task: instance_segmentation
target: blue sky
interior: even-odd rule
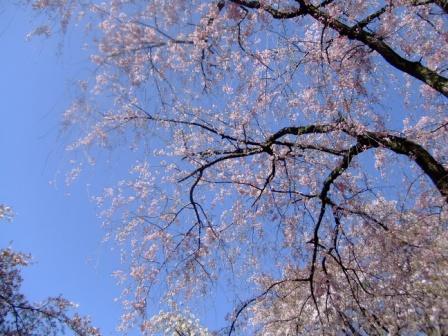
[[[16,215],[12,223],[0,223],[0,248],[10,246],[16,250],[32,254],[35,262],[25,271],[23,291],[32,301],[61,294],[70,300],[80,304],[80,313],[92,316],[95,325],[101,328],[105,335],[113,335],[120,313],[120,305],[112,300],[120,294],[110,273],[117,267],[115,256],[100,241],[104,233],[101,228],[85,180],[81,179],[69,188],[64,185],[64,175],[68,168],[68,157],[64,150],[64,136],[60,131],[59,124],[61,113],[71,100],[71,82],[86,70],[88,64],[86,56],[78,51],[77,43],[69,34],[64,42],[64,53],[57,55],[57,40],[35,39],[28,43],[24,38],[32,28],[30,15],[17,8],[6,6],[1,13],[0,28],[1,53],[0,58],[0,144],[2,156],[0,168],[0,202],[12,207]]]

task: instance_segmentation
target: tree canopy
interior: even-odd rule
[[[64,125],[80,136],[67,147],[91,165],[103,150],[128,151],[135,162],[129,164],[129,173],[95,199],[103,208],[104,221],[126,258],[125,270],[116,273],[125,288],[123,328],[139,324],[143,332],[150,333],[160,302],[177,301],[187,302],[198,295],[206,295],[217,282],[234,296],[234,309],[230,312],[224,334],[320,335],[443,334],[448,333],[448,235],[448,106],[448,2],[443,0],[425,1],[298,0],[294,1],[254,0],[108,0],[100,3],[78,0],[29,0],[35,10],[43,14],[45,22],[34,31],[34,35],[64,34],[76,22],[87,27],[86,42],[96,74],[80,81],[79,98],[64,112]]]

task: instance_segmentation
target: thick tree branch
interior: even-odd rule
[[[153,117],[140,107],[134,106],[145,113],[145,117],[151,120],[159,122],[167,122],[177,124],[184,124],[189,126],[198,127],[219,136],[223,139],[234,141],[248,145],[255,146],[255,148],[243,150],[238,149],[205,164],[200,167],[180,180],[181,182],[196,174],[221,161],[253,155],[265,152],[271,154],[271,147],[275,144],[282,144],[278,141],[283,137],[288,135],[297,136],[309,134],[320,134],[341,131],[357,139],[360,145],[364,146],[363,149],[382,147],[386,148],[398,154],[405,155],[419,166],[423,171],[433,182],[439,191],[445,198],[448,203],[448,172],[441,163],[437,162],[431,154],[421,146],[414,142],[405,138],[396,136],[385,132],[370,132],[360,133],[356,131],[354,126],[341,123],[321,124],[293,127],[284,127],[270,136],[265,142],[247,141],[233,137],[218,131],[202,123]],[[358,155],[354,151],[351,155]]]
[[[381,39],[374,34],[365,31],[358,26],[351,27],[332,17],[306,0],[296,0],[301,4],[301,9],[323,24],[332,28],[337,31],[340,35],[345,36],[351,39],[359,41],[379,53],[389,64],[402,71],[425,83],[448,98],[448,79],[440,75],[436,72],[424,66],[419,62],[412,62],[402,57]]]
[[[324,124],[322,125],[314,125],[299,127],[287,127],[283,128],[269,137],[266,143],[269,144],[280,139],[282,137],[288,135],[293,135],[298,136],[306,134],[312,134],[327,133],[339,130],[357,139],[359,145],[364,146],[361,148],[353,147],[351,154],[353,156],[366,149],[371,148],[383,147],[399,154],[407,156],[410,160],[414,161],[433,182],[439,191],[445,198],[448,203],[448,170],[440,163],[426,150],[421,146],[414,142],[405,138],[396,136],[385,132],[367,132],[361,133],[357,132],[353,126],[340,124]]]
[[[277,19],[288,19],[306,15],[311,16],[326,26],[328,26],[337,31],[340,35],[348,37],[350,39],[359,41],[378,53],[392,66],[425,83],[446,97],[448,97],[448,79],[440,75],[435,71],[430,69],[419,62],[409,61],[401,56],[380,38],[373,33],[368,32],[362,29],[368,24],[382,15],[386,11],[387,5],[374,13],[368,16],[352,27],[351,27],[332,17],[322,10],[323,6],[316,7],[306,0],[296,0],[300,4],[300,8],[286,9],[282,10],[276,9],[271,6],[263,4],[255,0],[230,0],[246,8],[257,9],[263,9]],[[448,12],[448,2],[444,0],[437,0],[434,2],[446,12]]]
[[[443,165],[436,161],[432,155],[421,146],[405,138],[378,132],[368,132],[364,135],[358,135],[359,142],[368,147],[384,147],[398,154],[406,155],[410,159],[416,163],[433,182],[441,194],[445,197],[448,203],[448,171],[443,166]]]

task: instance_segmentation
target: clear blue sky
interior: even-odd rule
[[[95,206],[90,202],[86,179],[81,178],[75,185],[67,188],[64,184],[64,175],[68,167],[68,156],[64,152],[64,136],[60,134],[59,124],[61,113],[70,101],[71,81],[87,70],[88,64],[86,57],[79,52],[79,45],[69,34],[64,42],[66,50],[60,55],[56,55],[57,40],[36,39],[28,43],[24,37],[32,28],[30,14],[6,5],[0,13],[0,142],[1,152],[0,177],[0,202],[11,206],[16,214],[13,223],[0,223],[0,248],[11,245],[15,250],[31,253],[35,263],[24,272],[24,292],[32,301],[61,294],[70,300],[80,304],[80,312],[91,316],[106,335],[115,335],[114,329],[119,318],[120,306],[112,300],[120,294],[110,273],[116,268],[114,255],[109,253],[107,246],[100,243],[103,234],[96,213]]]

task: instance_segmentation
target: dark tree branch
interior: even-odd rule
[[[363,135],[358,135],[358,140],[364,145],[370,147],[384,147],[398,154],[406,155],[410,159],[416,163],[433,182],[439,191],[445,198],[448,203],[448,171],[443,166],[443,165],[436,161],[432,155],[421,146],[414,142],[401,137],[379,132],[368,132]]]
[[[438,162],[426,149],[414,142],[405,138],[396,136],[385,132],[366,132],[359,134],[355,131],[353,126],[340,124],[332,124],[314,125],[299,127],[286,127],[273,134],[267,141],[267,145],[278,140],[282,137],[288,135],[297,135],[325,133],[329,133],[335,131],[341,131],[357,139],[359,144],[364,148],[352,149],[352,155],[357,155],[359,151],[364,151],[365,149],[383,147],[392,151],[398,154],[404,155],[416,163],[433,182],[439,191],[445,198],[448,203],[448,172],[441,163]]]
[[[342,35],[354,40],[359,41],[377,52],[390,64],[399,70],[404,72],[425,83],[448,98],[448,79],[440,75],[436,72],[424,66],[419,62],[412,62],[402,57],[396,52],[380,38],[374,34],[365,31],[360,27],[355,26],[351,27],[332,17],[306,0],[296,0],[301,4],[301,9],[323,24],[332,28]]]
[[[323,6],[316,7],[307,0],[296,0],[300,4],[300,8],[286,9],[280,10],[268,5],[264,5],[256,0],[229,0],[246,8],[255,9],[262,9],[271,14],[274,19],[289,19],[309,15],[326,26],[330,27],[336,31],[341,35],[360,42],[367,46],[378,53],[392,66],[425,83],[446,97],[448,97],[448,79],[440,75],[435,71],[421,64],[420,61],[410,61],[402,57],[379,37],[373,33],[363,30],[369,23],[378,18],[387,10],[388,6],[383,7],[351,27],[332,17],[322,10]],[[445,0],[435,0],[435,3],[446,12],[448,11],[448,2]]]

